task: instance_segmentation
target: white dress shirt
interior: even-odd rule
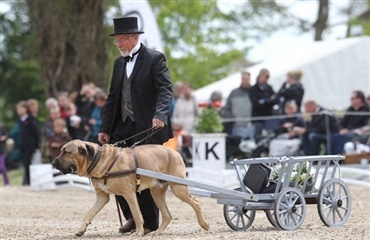
[[[136,54],[132,59],[132,60],[126,63],[126,73],[128,78],[129,78],[133,71],[136,61],[137,58],[139,54]],[[136,46],[133,48],[129,54],[129,56],[131,56],[132,58],[132,55],[140,49],[141,44],[139,41]]]

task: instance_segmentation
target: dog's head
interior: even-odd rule
[[[82,140],[72,140],[63,146],[60,151],[60,155],[55,158],[52,162],[52,164],[55,168],[59,170],[64,174],[72,173],[76,173],[79,175],[87,175],[86,170],[94,158],[95,149],[97,149],[98,145],[93,143],[81,141]]]

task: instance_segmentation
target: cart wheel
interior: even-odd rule
[[[276,222],[279,227],[284,230],[295,230],[299,228],[302,224],[304,220],[306,212],[306,207],[305,200],[303,194],[299,190],[295,188],[287,187],[282,190],[278,195],[275,201],[274,212]]]
[[[338,179],[332,178],[325,181],[319,192],[317,205],[318,211],[320,218],[325,225],[329,227],[337,226],[341,226],[348,220],[351,209],[351,199],[349,189],[343,181]]]
[[[224,204],[223,210],[224,216],[225,219],[228,226],[232,229],[236,231],[246,230],[247,229],[251,226],[253,222],[255,217],[256,211],[255,209],[246,209],[246,207],[242,205],[236,205]],[[234,190],[241,191],[241,190],[242,189],[238,188]]]
[[[274,210],[264,210],[267,218],[271,225],[276,228],[279,228],[278,224],[277,224],[275,219]]]

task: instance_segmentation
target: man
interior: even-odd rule
[[[196,119],[199,114],[198,104],[195,97],[192,93],[192,86],[187,82],[182,85],[182,93],[177,99],[175,104],[173,113],[172,118],[172,122],[176,124],[181,125],[183,130],[184,130],[185,134],[189,135],[195,132]]]
[[[338,135],[338,127],[337,122],[333,114],[328,110],[320,106],[313,100],[309,100],[304,103],[306,113],[312,114],[311,121],[307,122],[306,129],[303,136],[303,148],[306,155],[318,155],[320,152],[320,145],[323,143],[329,144],[334,136]],[[335,154],[332,149],[335,149],[335,146],[327,146],[327,154]]]
[[[346,113],[341,122],[340,134],[348,136],[351,140],[355,140],[358,136],[357,131],[368,124],[369,118],[369,107],[366,102],[365,98],[365,94],[360,90],[352,91],[351,98],[351,106],[347,108]]]
[[[114,36],[114,43],[120,52],[121,56],[116,59],[114,63],[113,73],[109,93],[102,114],[102,123],[98,137],[99,142],[103,144],[110,143],[114,143],[132,136],[152,127],[160,128],[161,130],[153,135],[146,139],[146,143],[157,144],[162,144],[173,136],[171,126],[169,112],[171,101],[173,97],[171,81],[165,57],[162,53],[145,47],[139,40],[139,34],[144,33],[138,29],[137,18],[131,17],[114,19],[114,26],[115,32],[109,36]],[[144,220],[145,233],[158,229],[158,209],[154,203],[149,190],[146,190],[137,195],[140,207]],[[131,213],[127,203],[124,198],[120,196],[116,196],[125,217],[128,221],[119,231],[123,233],[129,232],[135,229],[135,224]],[[130,146],[137,141],[146,137],[148,133],[143,133],[127,141],[127,145]]]
[[[232,118],[247,118],[247,120],[242,121],[236,120],[232,129],[231,136],[237,136],[243,139],[254,139],[254,129],[251,124],[251,122],[248,118],[252,117],[252,104],[250,98],[250,73],[245,71],[241,72],[241,83],[240,87],[236,88],[237,89],[232,90],[229,96],[223,109],[223,113],[225,117]]]
[[[30,185],[30,164],[31,166],[33,156],[37,149],[39,149],[40,143],[40,137],[38,127],[39,127],[37,119],[33,116],[30,110],[26,101],[20,101],[16,106],[16,110],[19,117],[19,121],[18,122],[20,130],[19,141],[19,147],[22,157],[23,161],[24,171],[23,185]]]
[[[277,103],[275,93],[272,87],[268,84],[268,80],[270,76],[268,69],[261,69],[257,78],[257,83],[251,88],[250,92],[250,96],[252,103],[253,108],[252,113],[252,117],[257,117],[272,116],[272,109],[276,101]],[[265,124],[265,120],[255,120],[253,124],[255,129],[255,137],[257,138],[261,137],[261,134]]]

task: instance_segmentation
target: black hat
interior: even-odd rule
[[[143,31],[139,31],[138,26],[137,18],[135,17],[126,17],[122,18],[119,18],[113,19],[114,23],[114,28],[115,32],[114,33],[109,35],[109,36],[113,36],[123,34],[140,34],[144,33]]]

